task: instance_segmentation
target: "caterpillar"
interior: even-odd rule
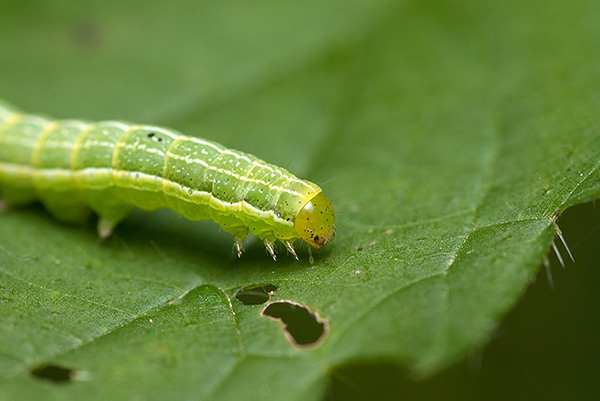
[[[166,128],[113,121],[91,122],[76,120],[51,120],[40,116],[23,113],[7,103],[0,101],[0,196],[9,204],[25,204],[39,199],[54,217],[68,223],[83,222],[91,210],[98,215],[97,232],[103,238],[109,236],[117,225],[136,207],[148,211],[163,208],[171,209],[189,220],[212,220],[233,236],[234,250],[240,258],[243,252],[242,241],[251,233],[259,238],[272,258],[276,261],[275,242],[280,241],[294,258],[299,260],[292,243],[299,239],[318,249],[329,242],[334,233],[333,226],[335,218],[332,204],[316,184],[296,177],[283,168],[267,163],[255,156],[227,148],[215,142],[184,135]]]

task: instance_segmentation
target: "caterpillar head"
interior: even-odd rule
[[[333,227],[335,219],[334,211],[331,203],[327,197],[321,192],[308,201],[298,213],[295,220],[295,228],[301,239],[317,249],[328,243],[334,232]]]

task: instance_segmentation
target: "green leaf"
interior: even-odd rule
[[[485,344],[502,317],[524,292],[555,236],[557,216],[569,206],[600,197],[600,69],[600,3],[592,0],[483,2],[474,0],[402,2],[383,1],[363,2],[256,2],[228,1],[211,4],[180,2],[42,2],[5,5],[0,18],[0,96],[24,109],[60,118],[117,119],[164,125],[249,152],[320,184],[337,209],[337,238],[310,263],[304,249],[299,263],[281,252],[277,264],[269,260],[258,241],[246,242],[247,253],[238,261],[231,253],[231,239],[211,223],[189,223],[166,211],[134,214],[104,243],[96,238],[92,222],[84,227],[63,226],[37,206],[5,211],[0,217],[0,399],[319,399],[326,388],[328,372],[345,364],[384,361],[404,366],[419,375],[430,375]],[[293,333],[301,317],[325,334],[311,346],[293,344],[275,316],[283,317]],[[239,289],[270,295],[270,300],[284,301],[261,313],[267,304],[246,305],[235,297]]]

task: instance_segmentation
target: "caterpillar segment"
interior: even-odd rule
[[[268,254],[276,261],[275,242],[280,241],[294,258],[299,259],[292,243],[299,239],[318,249],[327,244],[333,235],[334,213],[331,203],[316,184],[296,177],[284,169],[265,162],[251,155],[230,149],[211,141],[182,135],[176,131],[147,125],[137,125],[114,121],[90,122],[75,120],[53,120],[22,113],[13,107],[0,101],[0,196],[10,204],[23,204],[38,200],[59,220],[70,223],[82,222],[91,210],[99,216],[97,229],[100,237],[108,237],[117,225],[136,207],[145,210],[169,208],[190,220],[211,219],[233,236],[233,250],[240,258],[243,252],[243,241],[250,233],[262,240]]]

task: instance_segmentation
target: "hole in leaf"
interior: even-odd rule
[[[57,383],[61,383],[70,382],[74,376],[75,370],[55,365],[44,365],[32,369],[30,373],[37,378],[51,381]]]
[[[326,321],[308,307],[291,301],[275,301],[268,304],[261,313],[261,316],[266,316],[282,323],[284,332],[287,338],[293,345],[301,347],[316,347],[325,337],[328,329]]]
[[[235,296],[241,302],[246,305],[256,305],[261,304],[267,302],[272,294],[277,288],[276,286],[269,284],[265,284],[267,285],[244,287],[238,290]]]

